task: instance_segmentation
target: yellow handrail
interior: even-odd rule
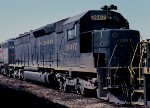
[[[140,83],[141,76],[141,71],[140,67],[141,69],[141,64],[143,56],[145,51],[146,46],[143,39],[142,42],[141,49],[141,53],[142,53],[140,57],[139,68],[139,85],[141,82]],[[143,44],[144,43],[144,46]]]
[[[133,55],[129,69],[130,73],[130,84],[132,84],[133,72],[134,71],[132,66],[133,62],[134,59],[139,45],[139,42],[138,42],[135,50]]]

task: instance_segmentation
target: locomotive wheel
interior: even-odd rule
[[[64,90],[67,94],[68,93],[72,91],[71,90],[69,86],[67,85],[65,85]]]
[[[57,78],[57,80],[59,84],[59,89],[62,90],[63,90],[64,86],[64,80],[61,76],[60,78]]]
[[[5,68],[3,68],[2,71],[2,75],[7,76],[7,73]]]
[[[13,78],[18,79],[18,70],[14,70]]]
[[[77,94],[80,94],[81,93],[80,89],[80,85],[78,83],[75,87],[75,90]]]
[[[14,78],[16,78],[16,70],[14,70],[13,77]]]
[[[63,90],[63,86],[64,88],[63,83],[62,81],[61,81],[59,81],[59,89],[62,90]]]
[[[15,78],[14,77],[14,71],[10,74],[13,75],[9,77]]]
[[[1,70],[1,74],[4,75],[5,75],[6,71],[5,73],[6,70],[4,68]]]
[[[23,70],[19,70],[20,76],[19,74],[19,79],[21,80],[25,79],[24,78]]]
[[[14,74],[14,70],[10,70],[9,73],[9,77],[12,78]]]
[[[82,96],[86,96],[86,89],[83,87],[81,87],[80,91]]]
[[[60,88],[58,80],[54,75],[54,86],[53,84],[54,89],[58,89],[57,90]]]

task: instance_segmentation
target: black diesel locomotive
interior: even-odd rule
[[[141,86],[138,79],[141,74],[139,74],[139,70],[142,70],[139,65],[141,60],[140,41],[140,36],[139,31],[129,29],[129,24],[127,20],[119,13],[112,11],[113,9],[117,9],[117,7],[113,5],[109,6],[105,6],[100,10],[91,10],[72,17],[67,18],[51,24],[46,25],[40,28],[21,34],[17,37],[0,44],[3,50],[3,57],[4,59],[1,68],[1,73],[15,78],[46,83],[56,88],[65,90],[67,92],[74,91],[83,95],[92,94],[96,93],[98,98],[103,99],[109,100],[111,102],[120,103],[118,104],[130,103],[137,100],[143,96],[140,94],[135,92],[135,90],[139,90]]]

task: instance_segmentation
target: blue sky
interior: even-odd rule
[[[141,34],[141,35],[144,39],[149,38],[150,34],[150,0],[144,0],[146,1],[140,0],[0,0],[0,42],[2,42],[10,38],[14,38],[18,36],[18,35],[40,27],[53,22],[56,21],[60,20],[67,17],[73,16],[88,10],[95,10],[100,9],[100,6],[113,4],[118,6],[118,8],[117,12],[119,12],[127,19],[128,19],[130,26],[131,29],[139,30]]]

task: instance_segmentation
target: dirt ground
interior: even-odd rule
[[[25,108],[68,108],[65,106],[61,105],[57,103],[54,103],[43,98],[41,98],[37,96],[27,92],[23,91],[10,88],[7,87],[3,85],[0,85],[0,102],[1,108],[6,108],[10,107],[15,108],[20,108],[24,107]]]
[[[44,86],[38,84],[38,85],[33,83],[10,78],[0,75],[0,102],[1,106],[0,108],[5,108],[9,107],[16,108],[23,108],[21,107],[30,108],[114,108],[114,106],[106,102],[104,102],[98,99],[89,97],[84,97],[80,95],[72,93],[64,93],[64,91],[51,89],[51,88]]]

